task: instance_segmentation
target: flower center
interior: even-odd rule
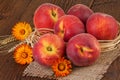
[[[65,65],[62,63],[61,62],[58,66],[58,68],[60,71],[64,71],[65,69]]]
[[[21,56],[23,57],[21,58],[27,58],[28,56],[29,55],[25,52],[23,52]]]
[[[47,48],[48,51],[52,51],[52,49],[50,46],[48,47]]]
[[[23,35],[25,34],[25,30],[23,28],[21,31],[20,29],[20,34]]]

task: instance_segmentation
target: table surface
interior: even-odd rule
[[[35,9],[41,4],[47,2],[53,3],[60,6],[61,7],[66,11],[73,5],[79,3],[86,4],[84,5],[90,6],[91,9],[95,12],[103,12],[111,15],[117,19],[119,22],[120,20],[120,9],[119,4],[120,6],[120,0],[0,0],[0,35],[6,35],[11,34],[11,29],[15,23],[19,22],[20,21],[24,21],[29,22],[33,27],[33,17]],[[41,80],[43,79],[32,77],[24,77],[23,78],[22,73],[27,66],[28,65],[20,65],[14,62],[13,55],[12,53],[6,54],[8,55],[2,55],[5,53],[1,54],[0,55],[0,80]],[[103,80],[120,80],[120,57],[118,57],[111,65],[107,71],[102,79]],[[46,80],[48,79],[44,79],[42,80]]]

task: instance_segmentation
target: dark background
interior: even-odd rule
[[[90,6],[91,9],[95,12],[103,12],[111,15],[117,19],[119,22],[120,20],[120,0],[0,0],[0,36],[3,35],[11,34],[11,29],[16,23],[20,21],[24,21],[29,22],[33,27],[33,23],[32,19],[34,14],[35,9],[41,4],[47,2],[53,3],[60,6],[61,7],[66,11],[73,5],[79,3],[86,4],[84,5]],[[5,53],[1,54],[0,55],[0,80],[48,80],[46,79],[48,78],[44,79],[29,77],[22,77],[22,73],[27,66],[28,65],[23,66],[15,63],[13,58],[12,57],[13,54],[11,53],[6,55],[2,55]],[[104,75],[103,79],[101,80],[120,80],[120,57],[118,57],[111,65],[108,70]]]

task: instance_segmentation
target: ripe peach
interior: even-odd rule
[[[90,34],[86,33],[82,33],[80,34],[79,34],[75,36],[70,39],[67,45],[66,54],[67,52],[67,57],[72,61],[74,65],[79,66],[87,66],[93,64],[98,58],[100,54],[100,46],[96,38]]]
[[[62,39],[56,35],[54,34],[44,34],[44,35],[40,37],[39,41],[34,45],[33,50],[33,56],[35,60],[39,63],[43,65],[50,66],[54,63],[54,61],[62,57],[63,57],[65,51],[65,47],[63,39]]]
[[[55,34],[56,34],[64,39],[65,42],[66,40],[66,43],[69,39],[77,34],[85,32],[84,25],[76,16],[70,15],[64,15],[66,16],[62,16],[61,19],[60,17],[54,26]]]
[[[67,14],[76,16],[85,24],[88,18],[92,13],[93,15],[93,12],[90,8],[85,5],[81,4],[77,4],[73,6],[68,10]]]
[[[58,6],[50,3],[45,3],[41,5],[37,8],[37,9],[34,14],[34,19],[33,19],[35,27],[38,28],[51,28],[52,29],[55,23],[59,18],[65,14],[63,10],[61,10],[63,9]]]
[[[118,25],[116,20],[111,16],[107,14],[103,13],[95,13],[93,14],[89,17],[86,25],[87,31],[89,33],[95,36],[97,39],[102,40],[111,40],[115,38],[116,38],[116,37],[118,33]]]

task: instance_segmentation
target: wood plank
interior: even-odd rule
[[[92,9],[96,12],[101,12],[106,13],[113,16],[114,17],[119,21],[120,21],[120,9],[119,4],[120,6],[120,0],[95,0],[94,4]]]
[[[4,1],[0,3],[1,4],[0,7],[0,18],[1,16],[0,21],[0,35],[10,34],[11,32],[10,31],[13,26],[16,22],[18,22],[22,15],[25,11],[27,7],[31,1],[32,0],[4,0]]]

